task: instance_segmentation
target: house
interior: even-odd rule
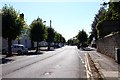
[[[31,41],[28,36],[25,35],[23,36],[19,39],[20,43],[21,44],[25,45],[26,48],[31,48]],[[8,48],[8,40],[3,38],[2,39],[2,49],[6,48],[7,46]],[[13,39],[12,44],[18,44],[18,39],[14,40]]]
[[[31,48],[31,41],[27,35],[23,35],[19,40],[19,43],[25,45],[26,48]],[[17,39],[13,41],[13,44],[18,44],[18,39]]]

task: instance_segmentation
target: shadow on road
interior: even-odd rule
[[[80,48],[80,50],[85,51],[95,51],[95,49],[86,47],[87,48]]]
[[[43,52],[36,52],[38,53],[34,52],[28,52],[30,53],[26,54],[27,56],[32,55],[36,55],[43,54]]]
[[[0,64],[4,64],[15,60],[11,59],[2,58],[1,60],[0,58]]]
[[[10,58],[19,56],[27,56],[36,55],[40,55],[44,53],[42,52],[37,52],[39,53],[33,52],[29,52],[29,54],[12,54],[12,56],[10,57],[6,57],[0,58],[0,64],[5,64],[12,61],[16,61],[15,60],[14,58],[12,59],[8,59]]]
[[[1,55],[5,57],[0,58],[0,64],[4,64],[15,60],[13,59],[8,59],[13,57],[17,56],[15,57],[20,56],[28,56],[37,55],[41,55],[48,51],[54,51],[54,49],[49,49],[51,50],[45,49],[39,49],[41,50],[36,53],[36,51],[35,50],[31,50],[30,52],[24,54],[12,53],[13,54],[9,57],[7,57],[7,54],[3,54]]]
[[[55,51],[53,50],[43,50],[43,49],[40,51]]]

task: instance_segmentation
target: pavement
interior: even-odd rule
[[[88,51],[86,54],[86,60],[89,60],[87,61],[86,61],[88,65],[88,71],[92,73],[92,74],[93,75],[88,77],[91,78],[93,80],[120,80],[120,64],[119,64],[113,59],[103,54],[99,53],[95,50],[96,51]],[[89,69],[90,66],[90,71]]]

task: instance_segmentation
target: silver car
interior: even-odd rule
[[[20,54],[23,54],[26,53],[24,54],[28,53],[28,49],[27,48],[26,49],[24,45],[20,44],[14,44],[10,47],[12,48],[12,52]],[[6,48],[1,52],[5,53],[8,52],[8,48]]]

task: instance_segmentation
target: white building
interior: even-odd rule
[[[19,39],[20,40],[20,44],[26,45],[24,46],[27,48],[31,48],[31,41],[28,36],[25,35],[20,38],[22,39]],[[2,47],[3,49],[7,47],[8,47],[8,40],[3,38],[2,39]],[[17,40],[13,40],[12,43],[13,44],[18,44],[18,40],[16,39]]]
[[[26,45],[24,46],[27,48],[31,48],[31,41],[27,35],[23,35],[19,40],[20,40],[20,44]],[[18,40],[17,39],[13,41],[13,44],[18,44]]]

